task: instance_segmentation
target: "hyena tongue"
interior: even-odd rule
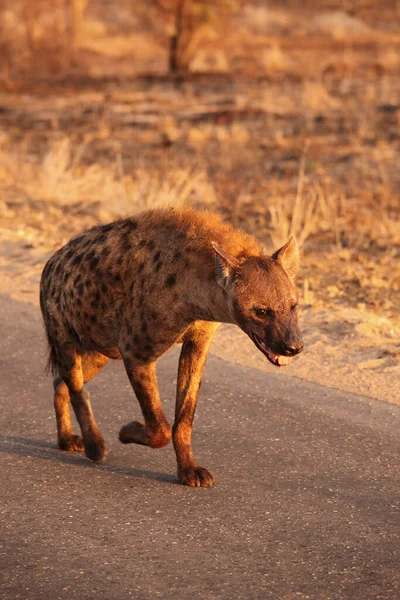
[[[273,362],[277,365],[281,366],[285,366],[289,364],[292,360],[292,357],[285,356],[274,353],[270,350],[268,348],[268,355],[272,362]]]
[[[277,361],[280,366],[288,365],[292,360],[292,357],[285,356],[281,355],[277,355]]]

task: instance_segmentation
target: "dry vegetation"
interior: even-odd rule
[[[294,232],[301,242],[304,259],[302,285],[305,303],[315,308],[348,307],[374,312],[398,324],[400,305],[400,13],[397,2],[362,0],[358,2],[310,2],[187,2],[185,10],[194,10],[184,36],[180,37],[182,73],[168,74],[172,38],[176,35],[176,1],[153,2],[52,0],[0,2],[2,41],[0,52],[0,225],[3,236],[3,268],[29,274],[19,284],[26,290],[37,277],[46,253],[86,226],[160,204],[189,203],[221,211],[225,217],[259,237],[268,248],[277,245]]]

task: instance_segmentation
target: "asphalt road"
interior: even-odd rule
[[[45,343],[39,313],[34,307],[0,298],[0,422],[1,600],[54,600],[72,598],[81,600],[182,599],[399,599],[399,408],[287,377],[280,372],[266,374],[209,357],[194,426],[194,450],[199,463],[211,470],[218,481],[214,488],[195,489],[177,485],[173,447],[156,450],[117,442],[119,426],[139,416],[139,408],[119,363],[112,363],[90,385],[95,415],[111,450],[104,465],[93,465],[82,454],[64,453],[55,447],[55,427],[50,379],[43,374]],[[167,414],[172,417],[178,350],[174,349],[159,364],[158,375]]]

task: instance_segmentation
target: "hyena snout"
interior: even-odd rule
[[[295,333],[287,340],[283,344],[283,348],[285,356],[294,356],[302,352],[304,345],[301,335]]]
[[[281,351],[283,355],[290,357],[296,356],[298,354],[303,350],[304,345],[301,333],[296,319],[292,319],[284,323],[284,327],[280,327],[281,341]]]

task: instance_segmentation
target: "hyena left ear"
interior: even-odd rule
[[[217,246],[219,245],[212,241],[211,244],[215,252],[215,257],[216,279],[219,285],[225,289],[234,271],[240,264],[238,260],[234,257]]]
[[[275,252],[272,256],[272,258],[278,261],[284,269],[289,276],[294,279],[299,269],[300,262],[300,258],[298,246],[297,242],[294,236],[290,235],[288,242],[281,248]]]

